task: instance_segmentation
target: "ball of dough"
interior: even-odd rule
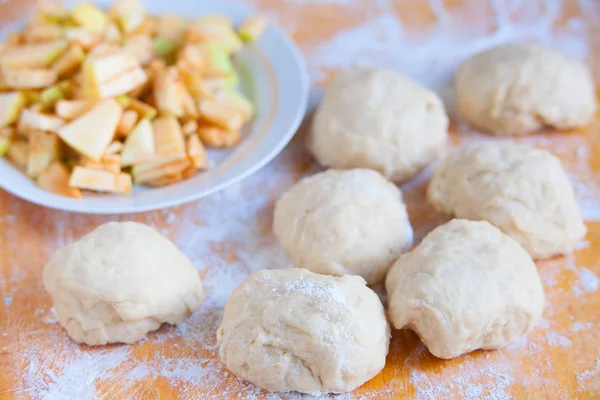
[[[390,331],[381,302],[376,294],[366,286],[362,278],[355,276],[334,277],[315,274],[307,270],[295,268],[284,270],[264,270],[252,274],[237,287],[227,301],[222,322],[217,334],[221,361],[237,376],[270,391],[296,391],[313,394],[346,392],[353,390],[372,378],[383,369],[389,345]]]
[[[394,326],[399,329],[407,327],[416,332],[433,355],[442,358],[453,358],[477,349],[494,349],[503,347],[515,341],[532,329],[542,313],[544,305],[544,296],[541,282],[533,261],[518,243],[485,221],[472,221],[455,219],[433,230],[416,248],[400,257],[390,271],[386,280],[390,318]]]
[[[132,222],[112,222],[100,226],[76,242],[57,250],[45,267],[43,279],[45,287],[53,301],[58,320],[76,342],[92,345],[102,345],[108,343],[132,343],[145,337],[148,332],[158,329],[162,323],[181,323],[202,304],[204,296],[201,281],[192,263],[171,241],[146,225]]]
[[[496,226],[519,242],[534,259],[542,259],[570,252],[586,234],[586,228],[583,222],[568,178],[559,160],[549,152],[524,145],[510,143],[489,142],[471,144],[454,152],[438,166],[428,187],[427,198],[438,210],[462,218],[476,220],[486,220]]]
[[[463,118],[472,125],[493,135],[526,135],[547,127],[565,129],[585,125],[590,122],[596,111],[595,85],[591,73],[585,64],[580,61],[568,58],[555,51],[532,44],[509,44],[500,46],[476,55],[464,62],[457,72],[455,79],[455,88],[458,108]]]
[[[339,276],[348,274],[361,276],[370,284],[382,282],[389,268],[402,252],[412,244],[412,230],[400,190],[375,171],[364,169],[348,170],[331,170],[303,179],[280,198],[276,203],[274,217],[274,231],[282,246],[298,267],[319,273]]]
[[[408,180],[437,158],[446,146],[449,121],[442,102],[436,93],[391,70],[367,68],[354,68],[340,73],[325,93],[322,102],[315,115],[312,129],[308,141],[308,148],[321,165],[336,168],[370,168],[378,171],[387,178],[395,182]]]

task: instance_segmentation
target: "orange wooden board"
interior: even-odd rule
[[[113,399],[235,398],[239,399],[296,398],[300,395],[270,395],[234,377],[218,363],[215,334],[227,294],[250,272],[262,268],[280,268],[290,266],[271,232],[273,201],[303,175],[318,170],[303,146],[308,120],[286,150],[264,169],[241,184],[203,200],[172,209],[129,216],[93,216],[72,214],[40,208],[0,191],[0,398]],[[572,178],[589,232],[586,239],[572,255],[538,263],[547,298],[543,319],[528,337],[504,350],[478,351],[448,362],[431,356],[411,331],[394,331],[386,369],[358,390],[338,398],[499,399],[600,399],[600,121],[600,116],[590,127],[578,131],[535,135],[521,140],[551,150],[562,159]],[[502,40],[526,36],[578,54],[587,48],[594,66],[600,66],[599,50],[600,24],[593,0],[559,1],[409,0],[362,1],[358,0],[247,0],[249,4],[266,11],[296,39],[309,61],[316,97],[336,69],[357,61],[395,67],[435,86],[445,79],[449,69],[468,53]],[[114,220],[136,220],[155,226],[174,240],[194,262],[204,278],[208,298],[201,310],[180,327],[164,326],[141,343],[93,348],[73,344],[52,316],[50,302],[41,282],[42,267],[53,251],[103,223]],[[437,214],[424,200],[425,176],[402,186],[418,240],[448,217]],[[455,121],[452,128],[453,143],[487,139]],[[6,21],[19,15],[26,1],[0,3],[0,19]]]

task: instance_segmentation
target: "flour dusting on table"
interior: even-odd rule
[[[202,273],[207,299],[203,307],[186,322],[176,327],[165,327],[134,346],[116,345],[96,348],[74,345],[52,317],[49,304],[40,311],[39,331],[19,331],[19,318],[15,316],[14,327],[4,327],[0,333],[27,337],[27,341],[16,341],[11,350],[30,363],[22,372],[22,386],[11,391],[19,398],[67,399],[120,398],[150,398],[157,395],[152,381],[159,387],[166,378],[181,398],[300,399],[308,397],[297,394],[269,394],[235,378],[218,361],[215,334],[221,320],[223,307],[229,294],[249,273],[265,268],[285,268],[292,265],[271,235],[272,209],[274,200],[304,173],[315,171],[299,139],[295,140],[280,156],[261,171],[242,183],[191,205],[144,216],[142,221],[158,227],[175,240]],[[387,66],[404,72],[439,90],[448,98],[448,81],[459,62],[473,53],[502,42],[519,39],[532,39],[577,56],[587,56],[586,21],[573,17],[558,29],[553,29],[561,14],[561,3],[557,1],[470,1],[470,9],[446,11],[438,0],[430,0],[431,7],[438,19],[438,25],[423,37],[411,37],[392,10],[391,0],[374,0],[375,14],[365,21],[340,32],[321,44],[303,49],[308,58],[312,77],[317,82],[324,80],[328,71],[357,63]],[[570,313],[568,304],[582,304],[599,289],[598,266],[577,266],[577,252],[589,251],[584,243],[574,255],[540,264],[540,273],[546,291],[547,303],[544,318],[529,337],[502,350],[466,355],[446,369],[442,361],[433,366],[422,361],[430,356],[422,344],[413,345],[403,364],[410,377],[409,382],[391,381],[379,390],[334,396],[338,400],[355,399],[395,398],[413,389],[419,399],[439,399],[451,392],[461,392],[464,399],[511,399],[511,385],[517,384],[532,391],[551,388],[558,397],[563,393],[560,383],[546,381],[539,372],[529,376],[514,375],[513,370],[522,359],[513,356],[523,354],[527,360],[543,359],[545,345],[564,349],[565,354],[582,333],[599,336],[600,328],[595,322],[572,319],[570,328],[558,329],[552,321],[555,316]],[[558,153],[577,155],[567,167],[572,176],[584,217],[587,221],[600,221],[600,180],[589,173],[589,143],[578,135],[558,135],[550,141],[542,136],[523,140]],[[420,238],[442,220],[424,203],[423,188],[427,178],[425,173],[420,179],[403,186],[410,210],[431,215],[417,230]],[[592,359],[577,361],[580,373],[574,378],[581,390],[600,388],[600,354],[591,354]],[[6,276],[0,276],[0,292],[7,309],[25,297],[26,292],[15,294],[8,290],[10,283],[27,279],[15,265]],[[482,12],[485,2],[495,14],[495,26],[467,26],[455,15]],[[56,237],[55,248],[74,240],[67,228],[77,218],[65,215],[65,219],[54,226]],[[354,0],[288,0],[290,5],[303,6],[310,3],[357,7]],[[459,123],[463,140],[487,140]],[[149,353],[145,346],[147,342],[159,343],[170,351]],[[524,10],[524,18],[514,22],[509,16],[517,9]],[[584,9],[594,10],[593,1],[580,0]],[[3,217],[9,225],[15,221],[16,212]],[[568,292],[556,289],[564,281],[572,289]],[[113,387],[113,392],[98,392],[100,388]],[[248,0],[248,4],[260,6],[263,2]],[[41,327],[53,323],[51,333]],[[48,358],[48,348],[54,349],[54,357]],[[41,283],[26,290],[41,290]],[[104,217],[92,217],[99,223],[106,221]],[[392,346],[404,345],[393,341]]]

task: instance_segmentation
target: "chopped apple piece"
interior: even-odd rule
[[[135,182],[140,184],[171,175],[180,173],[189,167],[191,164],[188,159],[181,159],[177,160],[164,162],[152,162],[136,164],[133,166],[132,171],[133,177]]]
[[[39,177],[37,182],[40,187],[52,193],[67,197],[79,199],[83,197],[80,190],[69,186],[68,182],[69,182],[70,173],[68,167],[59,161],[54,161]]]
[[[174,15],[163,15],[159,17],[156,35],[158,37],[164,38],[169,40],[176,45],[180,44],[184,41],[185,37],[185,33],[188,26],[189,22],[186,18]]]
[[[182,131],[186,137],[196,133],[198,128],[198,123],[194,120],[189,120],[182,125]]]
[[[249,42],[253,42],[257,40],[262,34],[268,26],[268,17],[261,15],[255,15],[247,18],[240,28],[239,31],[240,36],[244,41]]]
[[[82,49],[87,50],[91,49],[100,42],[102,38],[100,34],[94,33],[86,30],[82,28],[66,28],[65,33],[66,39],[73,44],[79,45]]]
[[[157,158],[166,160],[181,159],[186,158],[186,151],[183,133],[177,119],[173,117],[160,117],[162,118],[157,118],[153,121],[154,141]]]
[[[98,94],[100,98],[113,97],[127,93],[145,84],[148,80],[148,78],[144,70],[139,67],[137,67],[114,78],[101,84],[98,88]]]
[[[225,78],[230,76],[235,73],[235,70],[228,54],[223,49],[223,48],[213,43],[209,42],[210,43],[204,43],[197,45],[205,61],[202,71],[203,76],[210,78]]]
[[[123,143],[122,143],[118,141],[113,141],[107,148],[105,152],[104,158],[105,158],[109,155],[113,155],[122,151],[123,147]]]
[[[202,143],[209,147],[224,148],[230,147],[236,144],[241,140],[241,136],[240,131],[227,131],[215,126],[205,125],[201,125],[198,129],[197,133]]]
[[[132,55],[138,60],[141,65],[146,65],[152,60],[155,55],[154,50],[154,44],[151,38],[147,35],[132,35],[125,40],[123,45],[123,49]]]
[[[68,50],[61,55],[51,67],[54,72],[60,77],[64,77],[70,75],[78,69],[85,58],[85,54],[81,46],[73,43]]]
[[[5,92],[0,94],[0,127],[10,125],[17,121],[20,113],[26,103],[26,99],[22,92]]]
[[[185,63],[192,71],[200,73],[204,69],[206,61],[204,56],[200,48],[196,45],[188,44],[182,48],[178,55],[179,63]]]
[[[192,135],[187,138],[187,151],[188,157],[193,167],[197,169],[204,169],[208,168],[208,163],[207,154],[205,149],[202,143],[197,135]]]
[[[197,169],[192,166],[190,166],[181,172],[182,177],[184,180],[187,179],[191,178],[197,175],[198,173],[198,169]]]
[[[43,24],[35,25],[27,28],[24,34],[26,40],[31,43],[39,43],[50,42],[64,37],[64,33],[61,27],[58,25],[50,23],[45,23]]]
[[[43,88],[51,85],[55,83],[57,79],[57,75],[54,71],[45,69],[7,69],[2,72],[4,85],[9,88],[24,89],[28,89]]]
[[[146,11],[140,1],[136,0],[117,0],[110,9],[109,14],[117,20],[121,29],[125,34],[129,34],[135,31],[144,21]]]
[[[80,3],[73,8],[71,12],[71,16],[75,22],[88,31],[96,33],[102,33],[104,30],[108,21],[106,14],[93,3]]]
[[[120,31],[118,26],[114,23],[109,23],[106,27],[103,34],[103,40],[110,43],[120,43],[122,39],[121,31]]]
[[[187,34],[187,40],[191,43],[202,43],[209,42],[216,45],[225,51],[228,55],[238,51],[243,47],[243,43],[234,30],[229,21],[225,24],[218,21],[214,21],[205,17],[198,20],[195,24],[191,26]]]
[[[59,136],[71,147],[87,157],[95,161],[99,161],[102,157],[106,149],[113,139],[122,111],[121,107],[114,99],[108,99],[101,102],[95,106],[89,111],[62,128],[58,132]]]
[[[179,70],[179,74],[190,93],[196,102],[212,97],[212,92],[208,86],[204,82],[201,77],[199,73],[192,68],[187,62],[181,62],[177,64]]]
[[[91,169],[109,172],[114,173],[121,173],[121,165],[120,156],[115,154],[114,154],[103,157],[102,161],[95,161],[84,158],[79,161],[79,166],[87,169]]]
[[[39,131],[56,132],[65,125],[65,121],[62,119],[51,115],[45,114],[28,109],[23,109],[20,115],[17,126],[17,131],[19,134],[27,136],[34,131]]]
[[[7,152],[10,145],[10,139],[6,137],[0,136],[0,157],[3,157]]]
[[[176,86],[183,112],[183,117],[194,118],[199,118],[199,112],[194,99],[190,94],[185,85],[181,82],[177,82]]]
[[[239,77],[237,73],[233,72],[230,76],[223,78],[217,78],[207,79],[203,82],[207,88],[213,92],[224,90],[229,90],[238,88],[239,82]]]
[[[29,134],[29,141],[27,169],[27,175],[33,178],[38,176],[49,166],[51,162],[59,158],[60,156],[61,143],[57,135],[53,133],[48,133],[41,131],[34,131]]]
[[[118,44],[102,42],[95,46],[88,52],[87,56],[90,57],[97,57],[97,58],[112,54],[119,52],[121,48]]]
[[[155,36],[157,31],[158,23],[158,17],[151,15],[146,15],[143,21],[131,34],[142,34],[146,35]]]
[[[255,111],[253,105],[245,96],[238,92],[234,90],[228,89],[230,90],[221,90],[215,94],[215,99],[218,103],[229,106],[239,109],[243,114],[244,122],[248,122],[253,116]]]
[[[57,86],[52,86],[44,90],[41,94],[41,100],[40,98],[42,104],[46,109],[50,109],[54,106],[57,101],[65,98],[65,95],[61,89]]]
[[[19,69],[42,68],[49,66],[67,49],[68,43],[64,40],[58,40],[46,43],[39,43],[27,44],[15,47],[8,48],[2,56],[0,63],[3,69]]]
[[[218,126],[228,131],[236,131],[240,130],[244,123],[244,112],[238,108],[230,105],[224,105],[214,100],[200,101],[199,107],[202,119],[208,122]]]
[[[149,161],[155,157],[155,152],[154,133],[152,125],[147,119],[142,119],[127,138],[121,152],[121,166],[123,167]]]
[[[136,111],[139,115],[141,119],[146,119],[153,120],[158,114],[157,109],[147,104],[136,99],[130,99],[129,108]]]
[[[144,182],[144,184],[150,187],[160,187],[174,184],[179,182],[185,179],[183,173],[191,168],[187,168],[181,172],[168,175],[158,178]]]
[[[154,86],[154,94],[157,107],[162,114],[180,117],[184,115],[183,105],[179,96],[179,91],[177,86],[178,80],[178,75],[177,70],[173,67],[171,67],[166,70],[159,71],[155,77]]]
[[[25,170],[27,166],[28,154],[28,145],[27,141],[18,139],[12,141],[6,152],[6,157],[21,170]]]
[[[60,117],[66,120],[72,120],[82,115],[93,107],[95,103],[93,101],[85,100],[58,100],[55,105],[55,113]]]
[[[132,184],[131,175],[124,173],[116,173],[76,166],[74,168],[69,180],[69,186],[79,188],[103,192],[118,193],[129,193],[132,188]]]
[[[138,113],[134,110],[127,110],[122,113],[121,118],[117,126],[117,134],[121,135],[126,136],[130,134],[134,128],[139,118]]]

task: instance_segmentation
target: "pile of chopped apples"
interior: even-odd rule
[[[251,17],[237,30],[227,18],[213,15],[194,20],[172,15],[149,15],[138,0],[119,0],[106,12],[92,3],[81,3],[70,10],[54,2],[42,2],[22,32],[11,32],[0,46],[0,156],[4,156],[47,191],[80,199],[83,190],[114,193],[131,192],[133,183],[155,187],[172,184],[193,176],[209,167],[205,147],[228,147],[236,145],[241,139],[240,131],[253,117],[254,110],[250,101],[237,91],[238,78],[230,56],[260,35],[267,25],[264,17]]]

